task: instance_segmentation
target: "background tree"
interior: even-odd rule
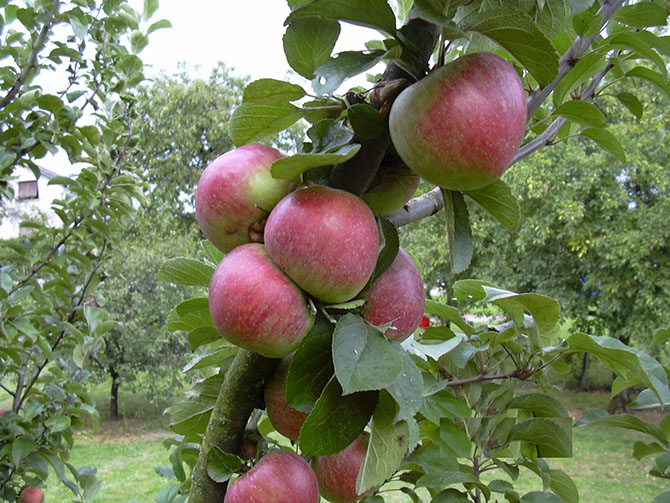
[[[22,487],[42,485],[52,468],[59,479],[72,490],[78,501],[91,501],[100,486],[93,467],[77,468],[68,461],[74,429],[98,418],[84,384],[88,376],[85,361],[104,335],[116,325],[104,310],[95,306],[94,298],[101,279],[101,269],[106,253],[135,215],[134,207],[142,197],[132,157],[138,141],[133,126],[134,87],[144,79],[142,61],[137,55],[147,43],[150,32],[170,25],[167,21],[148,22],[158,5],[155,0],[146,0],[142,14],[134,11],[125,1],[90,2],[50,0],[18,4],[1,3],[3,68],[0,86],[0,186],[3,202],[15,197],[8,182],[17,166],[29,167],[38,178],[40,164],[54,161],[47,154],[66,154],[69,162],[78,166],[78,174],[69,177],[59,176],[49,182],[68,186],[68,195],[51,206],[61,222],[55,229],[43,226],[41,222],[23,221],[23,227],[34,229],[29,235],[0,242],[0,379],[4,400],[11,410],[3,415],[0,424],[0,500],[15,501]],[[67,77],[61,82],[56,82],[63,69]]]

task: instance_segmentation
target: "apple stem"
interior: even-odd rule
[[[193,471],[188,503],[207,503],[223,501],[228,483],[218,483],[211,479],[207,472],[208,456],[214,445],[228,453],[237,454],[244,431],[251,414],[261,401],[263,387],[266,381],[272,374],[279,360],[267,358],[241,348],[227,371],[209,420],[196,466]]]

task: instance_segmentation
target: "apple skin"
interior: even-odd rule
[[[291,440],[298,440],[300,429],[308,415],[288,405],[285,397],[287,377],[290,363],[290,358],[284,358],[279,364],[273,375],[264,386],[264,397],[266,408],[270,422],[278,432]]]
[[[246,244],[240,246],[224,257],[217,267],[210,282],[209,291],[209,309],[215,326],[221,335],[231,343],[270,358],[280,358],[294,351],[301,340],[310,330],[314,322],[314,317],[309,308],[302,292],[270,259],[264,246],[260,244]]]
[[[423,282],[419,272],[413,260],[403,249],[399,249],[394,262],[372,284],[370,288],[362,297],[367,301],[363,314],[365,320],[372,325],[380,326],[392,323],[393,327],[386,330],[385,335],[390,340],[400,342],[410,336],[418,327],[424,315],[425,303],[425,292]]]
[[[226,153],[217,158],[203,171],[198,184],[195,197],[196,217],[199,225],[206,237],[221,251],[228,252],[242,244],[251,242],[248,231],[251,225],[264,219],[271,210],[290,190],[292,182],[271,178],[270,165],[277,159],[284,156],[277,149],[262,145],[246,145]]]
[[[290,451],[274,450],[265,455],[251,470],[237,479],[228,487],[223,503],[319,503],[319,490],[317,480],[309,465],[298,455]]]
[[[348,301],[362,290],[374,270],[378,254],[379,238],[377,224],[371,211],[361,199],[351,193],[324,186],[316,185],[292,192],[278,203],[268,217],[265,228],[265,244],[270,256],[284,272],[304,290],[323,302],[336,303]]]
[[[25,487],[21,492],[19,499],[19,503],[44,503],[44,494],[42,490],[38,488],[33,488]]]
[[[319,485],[320,492],[322,497],[333,503],[354,503],[361,500],[368,494],[374,492],[374,488],[363,494],[357,494],[356,489],[356,480],[365,459],[369,441],[369,436],[368,432],[363,432],[353,443],[338,453],[328,456],[313,458],[312,467]]]
[[[419,185],[420,179],[416,174],[407,168],[399,168],[397,169],[380,171],[371,185],[371,188],[361,197],[376,215],[384,216],[389,215],[399,210],[411,199]]]
[[[480,188],[498,179],[508,167],[524,136],[527,111],[523,85],[513,66],[497,55],[487,53],[473,53],[464,56],[434,71],[426,77],[403,91],[392,105],[389,121],[390,135],[397,152],[403,161],[420,176],[433,184],[452,190],[466,191]]]

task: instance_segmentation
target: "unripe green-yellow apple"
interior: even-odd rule
[[[253,243],[239,246],[221,260],[211,279],[209,290],[209,309],[215,326],[224,338],[236,345],[270,358],[280,358],[294,351],[299,343],[312,327],[314,319],[302,292],[272,261],[263,245]]]
[[[403,249],[399,249],[394,262],[372,284],[370,288],[364,295],[366,302],[364,313],[364,319],[372,325],[379,326],[391,324],[393,326],[385,331],[385,335],[389,340],[402,341],[411,335],[418,327],[423,317],[425,305],[425,292],[423,282],[419,272],[413,260]]]
[[[38,488],[34,488],[26,487],[21,492],[19,499],[19,503],[44,503],[44,494],[42,490]]]
[[[251,242],[250,227],[265,219],[274,206],[289,192],[291,184],[289,181],[276,179],[271,176],[270,169],[271,164],[282,155],[277,149],[262,145],[245,145],[222,155],[213,161],[203,172],[200,178],[195,196],[196,216],[199,225],[206,237],[223,252],[228,252],[242,244]]]
[[[365,459],[369,441],[369,436],[368,432],[363,432],[353,443],[338,453],[328,456],[313,458],[312,466],[318,482],[320,491],[322,497],[333,503],[356,503],[375,490],[373,489],[363,494],[358,494],[356,490],[356,480]]]
[[[401,209],[407,201],[412,198],[420,182],[420,178],[408,168],[403,167],[392,169],[380,170],[368,190],[361,198],[366,202],[375,215],[385,216],[389,215]]]
[[[452,190],[466,191],[480,188],[498,179],[508,167],[524,136],[527,110],[524,89],[519,76],[510,63],[496,55],[488,53],[471,53],[457,59],[433,72],[401,93],[392,106],[389,121],[390,135],[397,152],[403,161],[420,176],[433,184]]]
[[[264,398],[269,420],[277,431],[291,440],[298,440],[300,429],[308,415],[288,405],[286,398],[286,387],[290,358],[284,358],[277,367],[274,374],[265,385],[264,390]]]
[[[361,291],[374,271],[378,253],[379,239],[377,224],[371,211],[361,199],[351,193],[328,187],[316,185],[292,192],[278,203],[269,216],[265,228],[265,244],[270,256],[284,272],[304,290],[318,299],[328,303],[338,303],[348,301]]]
[[[319,503],[319,489],[315,476],[310,467],[300,456],[293,452],[281,450],[274,450],[265,455],[250,471],[236,479],[228,488],[223,503]]]

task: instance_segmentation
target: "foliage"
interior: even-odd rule
[[[22,487],[43,485],[51,468],[79,501],[91,501],[100,488],[93,467],[78,468],[67,461],[73,442],[73,430],[98,419],[94,406],[83,384],[88,376],[85,366],[89,355],[116,324],[94,301],[106,253],[133,217],[142,195],[137,173],[131,159],[138,140],[132,128],[134,87],[144,79],[139,53],[146,44],[151,31],[170,25],[167,21],[148,22],[158,3],[148,0],[140,14],[121,1],[91,2],[49,0],[16,4],[2,3],[2,54],[6,61],[2,69],[0,108],[2,131],[0,143],[0,185],[4,206],[15,197],[8,182],[17,166],[29,167],[38,178],[42,164],[66,158],[79,169],[77,175],[53,177],[49,183],[67,186],[66,196],[53,202],[52,208],[61,222],[56,228],[48,228],[37,222],[23,221],[23,226],[34,230],[29,235],[0,242],[0,341],[2,389],[13,399],[11,411],[3,415],[0,430],[0,497],[5,501],[15,501]],[[56,82],[53,77],[66,71],[66,82]]]

